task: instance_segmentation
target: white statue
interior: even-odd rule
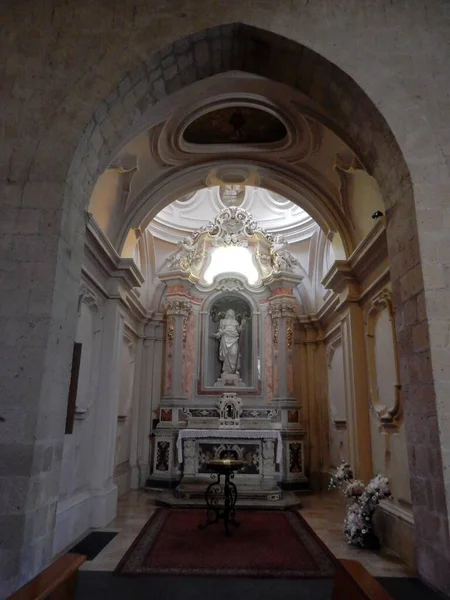
[[[186,271],[188,270],[196,252],[197,246],[192,237],[187,237],[178,242],[178,249],[171,255],[168,258],[169,265],[171,270],[182,269],[180,270]]]
[[[228,309],[224,318],[220,320],[218,332],[214,334],[215,338],[220,340],[219,353],[219,358],[222,363],[222,375],[235,374],[239,374],[240,362],[240,337],[245,325],[245,317],[243,317],[240,324],[237,320],[233,309]]]
[[[272,246],[271,251],[274,269],[277,272],[284,271],[289,272],[293,272],[296,265],[300,265],[300,263],[287,249],[288,244],[283,235],[276,235]]]

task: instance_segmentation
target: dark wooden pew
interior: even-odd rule
[[[392,597],[381,585],[363,566],[359,561],[343,559],[337,561],[332,600],[393,600]]]
[[[10,596],[7,600],[73,600],[75,596],[75,590],[77,573],[79,568],[86,560],[85,556],[74,554],[65,554],[50,565],[35,577]]]

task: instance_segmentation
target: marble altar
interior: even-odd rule
[[[282,492],[276,482],[276,472],[282,462],[282,440],[280,432],[275,430],[239,429],[181,429],[178,434],[176,445],[178,463],[183,466],[183,476],[176,492],[178,497],[191,498],[204,494],[205,481],[210,479],[210,472],[207,467],[208,461],[225,458],[231,458],[243,461],[244,465],[235,475],[235,480],[239,487],[239,496],[245,498],[265,498],[269,500],[279,500],[282,496]]]
[[[277,440],[275,459],[276,464],[281,464],[282,458],[282,439],[279,431],[269,430],[255,430],[251,429],[245,430],[239,430],[233,429],[229,430],[221,429],[216,430],[200,429],[181,429],[178,435],[177,444],[178,460],[180,464],[184,463],[183,450],[183,440],[192,439],[196,440],[202,438],[209,438],[244,439]]]

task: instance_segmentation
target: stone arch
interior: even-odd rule
[[[285,4],[254,0],[250,6],[238,0],[221,3],[201,4],[187,0],[177,2],[172,14],[170,2],[160,6],[122,2],[99,7],[97,16],[85,18],[93,3],[79,0],[75,11],[73,4],[39,6],[31,1],[10,4],[5,19],[6,35],[2,37],[3,55],[8,58],[5,92],[12,97],[5,114],[12,117],[6,130],[5,201],[6,208],[21,205],[45,211],[49,203],[55,212],[44,228],[52,255],[45,266],[52,270],[52,284],[40,282],[50,297],[65,296],[50,304],[67,306],[67,323],[59,328],[59,308],[47,313],[58,325],[49,336],[45,352],[58,354],[68,364],[75,319],[76,297],[84,231],[84,213],[91,186],[102,160],[107,161],[111,148],[91,133],[113,106],[117,90],[113,90],[106,103],[99,103],[120,82],[116,79],[149,53],[158,52],[162,64],[161,49],[188,32],[192,45],[212,39],[213,60],[224,66],[218,38],[202,30],[217,24],[230,57],[239,55],[232,32],[251,28],[226,23],[243,21],[255,27],[270,27],[274,33],[262,31],[261,38],[275,40],[275,33],[303,43],[293,61],[300,84],[312,95],[329,103],[340,125],[352,138],[365,140],[363,154],[382,188],[386,210],[401,370],[408,410],[406,415],[419,552],[418,570],[442,588],[448,585],[445,574],[449,561],[445,485],[450,499],[450,481],[443,481],[440,441],[431,358],[437,362],[438,394],[443,406],[448,396],[448,356],[427,328],[449,319],[438,307],[448,300],[448,287],[434,269],[422,270],[429,262],[434,267],[436,247],[447,238],[442,217],[443,199],[449,195],[448,132],[442,125],[446,108],[441,91],[449,88],[448,55],[449,28],[440,3],[413,3],[405,12],[403,3],[386,2],[375,8],[367,2],[350,9],[330,0],[318,3],[295,0]],[[108,141],[112,148],[134,118],[126,76],[119,85],[121,110],[116,104],[115,118],[108,121],[111,132]],[[48,385],[58,364],[45,369],[37,360],[30,386],[39,391],[32,410],[44,412]],[[390,124],[389,132],[383,118],[365,119],[366,96],[362,87]],[[340,82],[331,77],[322,56],[334,61],[347,74]],[[288,49],[277,62],[281,77],[288,68]],[[36,253],[35,239],[21,251],[21,256]],[[426,235],[433,220],[436,235],[430,242]],[[413,326],[421,336],[420,343],[411,335]],[[32,278],[20,273],[26,289]],[[73,155],[82,131],[89,120],[77,152]],[[404,161],[391,131],[395,133],[408,166]],[[69,176],[63,207],[62,198],[68,170]],[[11,234],[17,234],[15,221],[11,219]],[[177,52],[182,55],[184,42],[180,39]],[[12,357],[6,368],[17,369]],[[12,400],[19,393],[9,386]],[[414,447],[424,460],[415,460]],[[424,276],[427,294],[427,314],[425,306]],[[41,562],[49,559],[48,552],[43,552]],[[87,151],[90,145],[97,149],[92,155]],[[28,54],[18,42],[28,45]]]
[[[254,73],[295,87],[320,104],[326,113],[327,124],[352,148],[370,174],[374,176],[380,186],[386,210],[387,233],[399,349],[400,360],[405,366],[402,387],[408,400],[405,418],[408,434],[412,490],[420,484],[420,480],[428,477],[427,468],[420,467],[414,449],[418,442],[414,419],[423,412],[423,396],[431,397],[433,406],[427,420],[427,438],[439,439],[438,418],[434,402],[435,394],[431,361],[424,362],[421,371],[412,366],[417,353],[412,343],[411,332],[404,319],[404,307],[407,302],[416,306],[417,327],[427,319],[412,180],[405,158],[410,158],[415,184],[428,180],[419,165],[418,147],[409,145],[405,138],[402,150],[382,114],[359,85],[349,76],[328,60],[305,46],[276,34],[239,23],[214,27],[185,37],[155,53],[128,73],[97,110],[86,127],[71,164],[65,202],[73,205],[86,204],[96,178],[139,125],[143,114],[156,101],[193,82],[231,69]],[[441,474],[440,484],[434,487],[434,498],[429,508],[441,506],[437,519],[442,521],[442,545],[448,540],[447,506]],[[433,456],[438,470],[442,471],[442,458],[439,444],[429,444],[425,441],[422,449]],[[428,546],[421,556],[435,556],[432,543],[420,540]],[[394,129],[397,125],[394,111],[389,114]],[[383,108],[383,99],[374,93],[379,105]],[[426,326],[425,345],[430,345]],[[433,138],[432,132],[428,129],[424,135]],[[421,510],[428,510],[422,502]]]
[[[255,74],[296,88],[321,105],[325,112],[320,115],[324,123],[338,134],[355,152],[370,173],[375,174],[384,153],[397,161],[397,169],[402,168],[401,178],[408,178],[408,171],[403,156],[387,123],[370,99],[352,79],[332,63],[304,46],[278,35],[241,24],[234,24],[216,27],[178,40],[139,64],[127,74],[96,111],[86,126],[72,161],[69,175],[79,181],[86,192],[90,192],[98,175],[105,169],[121,146],[133,137],[141,127],[142,117],[153,104],[188,85],[211,76],[232,70]],[[311,117],[319,116],[310,109]],[[308,107],[301,108],[308,113]]]

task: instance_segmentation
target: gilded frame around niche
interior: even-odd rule
[[[367,357],[368,373],[369,391],[371,403],[380,422],[380,428],[386,432],[395,432],[398,428],[401,422],[402,416],[402,404],[397,345],[396,341],[395,330],[394,312],[391,292],[387,289],[385,289],[374,297],[367,313],[365,326],[366,332]],[[377,318],[384,310],[388,311],[391,328],[395,362],[395,374],[396,378],[394,386],[395,390],[393,405],[388,406],[381,401],[379,397],[377,377],[376,357],[375,352],[375,329]]]

